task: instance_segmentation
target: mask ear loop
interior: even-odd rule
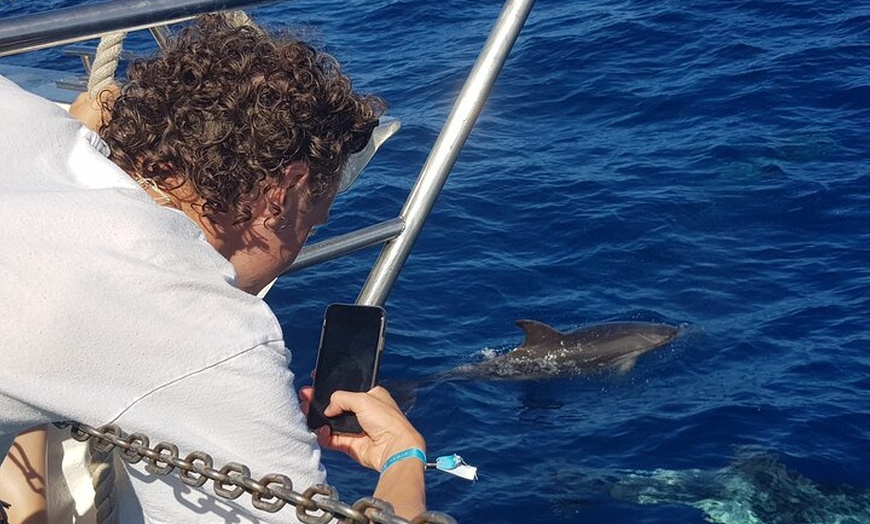
[[[264,226],[272,233],[277,233],[284,230],[290,225],[290,221],[285,213],[285,209],[274,202],[268,202],[269,210],[271,214],[264,222]]]
[[[142,177],[138,175],[133,176],[133,177],[137,184],[143,189],[147,191],[151,191],[158,196],[154,199],[157,204],[163,206],[170,205],[172,201],[170,197],[161,189],[153,179]]]

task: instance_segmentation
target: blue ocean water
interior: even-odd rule
[[[643,356],[632,373],[542,381],[444,382],[420,388],[409,416],[427,438],[431,454],[457,452],[480,469],[476,484],[433,472],[428,486],[429,505],[464,522],[574,522],[651,523],[751,522],[751,503],[768,504],[763,522],[870,522],[870,169],[870,4],[866,2],[743,0],[723,1],[599,0],[564,2],[538,1],[452,174],[386,304],[389,322],[382,376],[394,380],[414,380],[515,347],[522,337],[513,320],[531,317],[565,330],[611,320],[648,320],[687,325],[690,334],[665,349]],[[337,56],[360,89],[382,95],[404,127],[379,153],[353,191],[341,197],[314,241],[396,216],[502,6],[496,2],[380,0],[361,2],[299,0],[257,7],[249,12],[260,22],[305,31]],[[268,298],[283,323],[301,385],[312,368],[323,308],[330,302],[354,300],[379,249],[372,249],[282,278]],[[704,485],[689,471],[726,469],[747,448],[762,451],[790,472],[779,484],[758,480],[780,471],[776,465],[742,478],[736,466],[715,478],[744,483],[730,491]],[[682,496],[657,496],[649,483],[644,500],[617,497],[612,485],[628,473],[665,471]],[[329,456],[330,480],[348,500],[368,495],[376,477],[343,457]],[[78,64],[51,50],[2,60],[78,71]],[[9,0],[0,4],[0,18],[46,7]],[[131,37],[129,48],[148,48],[147,38]],[[52,0],[55,7],[82,2]]]

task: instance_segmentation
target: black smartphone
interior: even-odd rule
[[[362,434],[362,430],[354,414],[347,412],[335,417],[326,417],[323,413],[333,392],[340,390],[359,392],[367,391],[375,386],[384,340],[386,321],[385,311],[382,307],[345,304],[331,304],[326,308],[319,346],[313,386],[314,391],[308,414],[308,426],[313,429],[327,424],[333,432]]]

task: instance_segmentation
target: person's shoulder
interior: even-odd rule
[[[32,125],[48,118],[73,121],[68,116],[66,111],[53,102],[26,90],[8,78],[0,76],[0,112],[3,116],[4,124],[11,124]]]
[[[3,151],[4,169],[0,176],[4,189],[62,186],[68,186],[71,165],[70,156],[79,150],[79,145],[83,140],[81,132],[82,124],[72,118],[57,104],[25,90],[6,78],[0,77],[0,147]],[[89,149],[100,155],[93,146],[87,145]]]

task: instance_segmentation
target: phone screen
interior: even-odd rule
[[[333,392],[339,390],[358,392],[367,391],[375,386],[381,351],[383,346],[385,325],[385,313],[382,307],[341,304],[331,304],[326,311],[315,370],[314,393],[308,416],[308,426],[315,429],[327,423],[333,431],[347,433],[363,433],[353,413],[347,413],[334,417],[325,417],[323,413]]]

